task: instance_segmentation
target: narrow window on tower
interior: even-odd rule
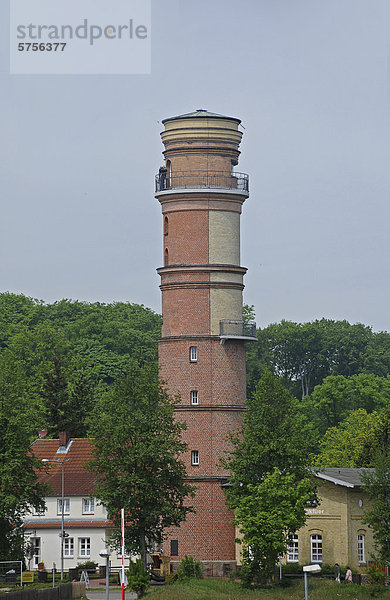
[[[195,346],[191,346],[190,349],[190,362],[197,362],[197,347]]]
[[[178,556],[178,540],[176,539],[177,540],[172,539],[170,542],[170,555],[173,556]]]
[[[194,405],[198,405],[198,391],[196,390],[192,390],[190,393],[191,404]]]
[[[164,257],[164,265],[167,266],[168,264],[168,250],[169,249],[165,248]]]
[[[191,464],[194,466],[198,466],[199,464],[199,451],[197,450],[193,450],[191,453]]]
[[[168,234],[168,218],[169,217],[165,216],[164,221],[164,236],[167,236]]]

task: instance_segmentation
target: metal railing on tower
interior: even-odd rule
[[[249,193],[249,176],[245,173],[221,171],[207,171],[203,170],[185,171],[178,171],[170,172],[164,169],[160,169],[159,173],[155,177],[155,189],[156,193],[163,191],[178,189],[193,189],[216,188],[237,190],[241,192]]]

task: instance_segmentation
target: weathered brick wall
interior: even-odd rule
[[[219,151],[209,146],[203,153],[200,143],[189,143],[186,148],[186,151],[190,150],[192,152],[180,152],[180,150],[173,150],[165,153],[165,157],[171,161],[173,174],[178,171],[224,171],[229,173],[231,169],[232,154],[223,147]]]
[[[183,211],[169,213],[168,220],[168,235],[164,235],[164,253],[167,248],[169,257],[168,265],[183,264],[204,264],[208,263],[208,252],[209,226],[208,211],[202,210],[181,212]]]
[[[180,394],[182,404],[189,404],[189,390],[199,390],[199,402],[205,404],[232,405],[243,405],[245,398],[246,379],[245,348],[242,343],[229,341],[221,346],[219,338],[203,338],[188,339],[160,340],[159,345],[159,360],[161,377],[165,380],[171,393]],[[195,344],[198,348],[198,359],[196,363],[191,363],[189,359],[189,348]]]
[[[233,513],[227,509],[223,490],[218,481],[195,482],[197,487],[196,496],[191,503],[197,512],[189,515],[186,521],[181,524],[180,528],[171,528],[168,532],[168,538],[164,544],[164,553],[170,554],[170,539],[177,539],[179,555],[171,558],[171,561],[180,560],[187,554],[202,560],[219,561],[235,561],[235,529],[232,523]]]
[[[163,326],[162,331],[162,336],[189,335],[206,335],[210,334],[210,303],[209,299],[210,295],[209,289],[205,288],[198,288],[194,286],[190,290],[187,288],[178,288],[164,289],[162,295]]]

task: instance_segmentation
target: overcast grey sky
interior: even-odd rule
[[[0,0],[0,199],[0,291],[20,292],[50,302],[63,297],[91,301],[128,301],[140,303],[160,312],[159,280],[155,270],[162,262],[160,205],[153,197],[153,177],[161,162],[161,119],[200,108],[241,118],[245,128],[238,170],[249,173],[251,196],[245,203],[242,218],[242,264],[248,268],[244,301],[255,305],[257,321],[261,326],[284,319],[304,321],[325,317],[366,323],[376,330],[390,330],[389,221],[390,214],[389,123],[390,78],[389,73],[390,0],[152,0],[152,71],[150,75],[13,75],[9,75],[8,1]]]

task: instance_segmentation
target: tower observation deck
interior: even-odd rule
[[[164,164],[155,179],[155,196],[161,204],[163,216],[163,244],[164,266],[158,269],[161,280],[163,324],[159,348],[159,360],[162,379],[166,381],[170,392],[180,396],[176,417],[187,422],[187,429],[182,436],[189,446],[185,458],[188,479],[196,485],[196,496],[191,502],[195,510],[180,527],[169,530],[163,551],[170,555],[172,564],[188,554],[203,562],[209,575],[222,575],[235,566],[235,530],[231,522],[233,515],[227,508],[222,486],[228,475],[220,464],[220,459],[229,446],[226,436],[240,427],[246,389],[245,342],[257,340],[255,323],[243,323],[242,314],[243,277],[247,268],[240,266],[240,217],[243,203],[249,195],[249,176],[233,170],[237,164],[242,133],[238,129],[241,120],[200,110],[163,120],[164,130],[161,135],[164,146]]]

